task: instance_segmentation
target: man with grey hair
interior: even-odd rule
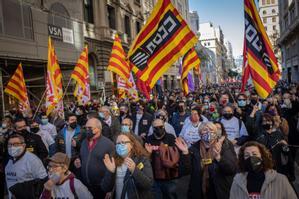
[[[172,125],[168,123],[168,119],[167,112],[165,110],[161,109],[160,109],[156,112],[155,117],[161,119],[164,123],[164,125],[166,133],[168,133],[174,135],[174,137],[177,137],[174,129]],[[153,133],[153,126],[151,126],[149,130],[148,136],[152,135]]]
[[[120,132],[120,123],[119,119],[113,116],[112,116],[110,108],[107,106],[102,106],[99,110],[99,117],[110,127],[111,131],[112,137],[108,137],[113,140]]]
[[[106,154],[112,154],[114,150],[114,145],[112,141],[102,135],[102,125],[100,120],[96,118],[92,118],[87,121],[85,126],[86,130],[86,139],[82,143],[80,153],[81,161],[79,158],[75,160],[74,165],[75,163],[76,168],[81,168],[81,172],[82,182],[87,186],[89,190],[92,194],[94,198],[105,198],[106,193],[110,191],[113,187],[113,174],[108,171],[105,166],[103,162],[104,156]]]

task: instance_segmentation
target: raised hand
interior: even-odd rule
[[[222,147],[225,137],[224,136],[222,137],[217,141],[213,147],[213,151],[212,151],[214,158],[218,161],[220,161],[221,157],[221,153]]]
[[[149,153],[151,154],[153,150],[152,147],[152,145],[147,143],[145,143],[145,148],[148,152]]]
[[[111,173],[115,173],[116,167],[115,162],[113,156],[111,159],[110,156],[107,154],[105,154],[103,161],[106,167]]]
[[[136,165],[135,163],[131,158],[127,157],[124,159],[124,162],[128,168],[131,173],[133,173],[135,169]]]
[[[175,143],[179,150],[181,150],[184,155],[185,153],[185,155],[189,153],[188,147],[186,143],[183,139],[184,138],[179,137],[177,139],[176,137]]]

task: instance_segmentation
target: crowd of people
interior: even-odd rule
[[[24,113],[14,108],[6,112],[0,124],[0,198],[32,199],[36,198],[47,199],[78,198],[113,199],[174,199],[178,198],[205,199],[294,199],[298,197],[293,183],[296,179],[295,170],[298,160],[296,153],[299,146],[299,85],[281,82],[267,99],[260,99],[254,89],[249,88],[245,93],[240,93],[240,85],[236,83],[205,86],[186,96],[180,90],[166,91],[150,100],[141,97],[138,101],[131,99],[121,99],[111,96],[103,102],[95,100],[85,106],[69,102],[65,107],[65,118],[59,117],[55,110],[47,117],[44,106],[34,115],[34,111]]]

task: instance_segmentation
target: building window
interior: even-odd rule
[[[270,4],[270,0],[267,0],[267,4]]]
[[[272,9],[272,14],[275,14],[276,12],[276,10],[274,9]]]
[[[263,23],[267,23],[267,18],[265,16],[263,19]]]
[[[130,20],[129,16],[126,15],[124,19],[124,23],[125,33],[129,36],[127,37],[131,37],[131,33]]]
[[[267,32],[267,26],[264,27]]]
[[[265,0],[262,0],[262,5],[265,5]]]
[[[276,22],[276,17],[272,17],[272,22]]]
[[[276,25],[274,25],[273,28],[273,30],[276,30]]]
[[[70,16],[66,8],[60,3],[55,3],[51,6],[50,11],[50,12],[48,16],[48,20],[49,24],[51,24],[60,27],[64,27],[70,29],[72,29],[72,21],[70,20]]]
[[[136,35],[140,32],[141,28],[141,23],[138,21],[136,21]]]
[[[272,0],[271,3],[274,4],[276,3],[275,0]]]
[[[25,4],[22,3],[22,1],[14,0],[7,0],[5,1],[0,1],[0,33],[3,33],[7,35],[29,39],[33,40],[33,33],[32,18],[31,9],[29,5]]]
[[[263,13],[265,16],[267,14],[266,10],[264,10]]]
[[[93,5],[92,0],[84,0],[84,20],[89,23],[94,23],[93,10]]]
[[[111,6],[107,5],[108,20],[109,24],[109,28],[114,29],[116,29],[115,12],[115,8]]]

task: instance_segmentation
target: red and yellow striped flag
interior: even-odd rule
[[[77,97],[78,102],[83,105],[87,104],[90,100],[90,84],[89,86],[90,79],[89,74],[88,55],[88,48],[89,47],[85,46],[79,58],[77,63],[71,76],[76,82],[77,83],[76,88],[74,92],[74,96]]]
[[[193,48],[189,50],[183,58],[182,64],[181,79],[182,88],[185,95],[186,95],[189,93],[188,76],[189,71],[193,70],[191,69],[195,69],[199,72],[200,59],[199,58],[194,48]]]
[[[147,22],[134,41],[129,51],[128,55],[132,68],[138,79],[151,89],[153,88],[158,80],[169,68],[173,64],[182,56],[184,56],[198,41],[198,39],[189,27],[187,23],[172,4],[170,0],[159,0],[156,4]]]
[[[242,85],[243,90],[250,74],[252,79],[255,89],[260,97],[265,99],[272,91],[274,87],[275,87],[281,76],[277,61],[270,41],[264,27],[257,10],[254,0],[244,0],[245,16],[245,23],[244,54],[244,70],[243,72],[244,76],[242,81],[243,87]]]
[[[57,109],[61,117],[62,115],[63,110],[62,101],[63,94],[62,83],[62,74],[60,69],[55,51],[51,41],[51,38],[49,36],[48,43],[48,58],[47,69],[46,90],[46,105],[47,109],[46,114],[48,115],[55,109]]]
[[[108,66],[107,70],[111,70],[110,71],[115,73],[116,74],[126,81],[128,81],[130,77],[130,70],[129,65],[126,59],[126,55],[123,49],[121,42],[121,40],[117,34],[116,33],[112,49],[111,55]]]
[[[24,77],[23,73],[22,64],[20,63],[17,68],[15,72],[9,81],[4,91],[6,93],[16,98],[19,102],[26,110],[30,109],[29,101],[27,91]]]

